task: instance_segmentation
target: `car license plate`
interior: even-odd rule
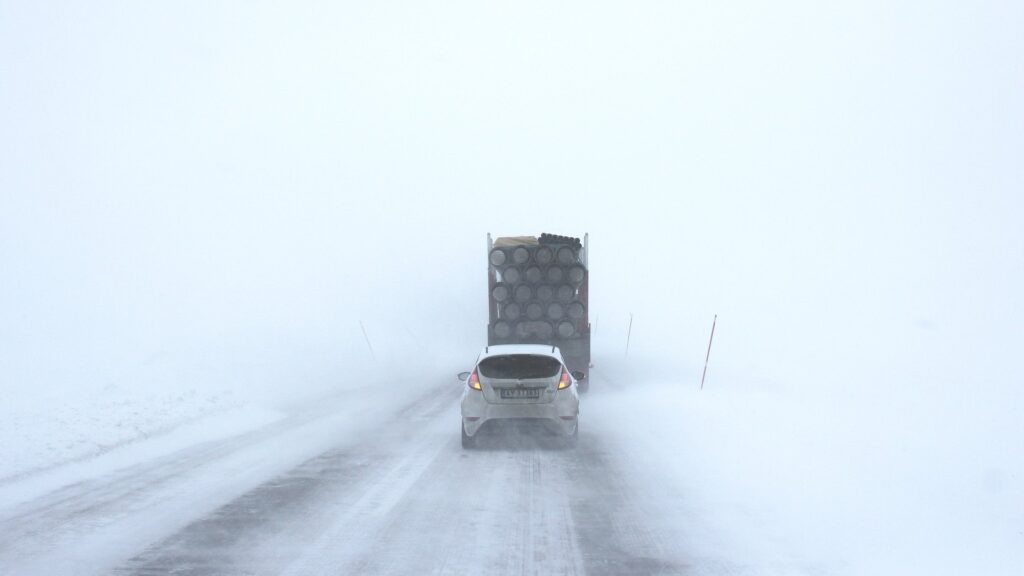
[[[535,399],[540,397],[541,392],[540,388],[519,388],[515,389],[500,389],[500,397],[503,399]]]

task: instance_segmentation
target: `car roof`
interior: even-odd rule
[[[503,344],[501,345],[493,345],[486,347],[482,350],[478,361],[490,357],[508,355],[526,354],[546,356],[562,360],[560,352],[555,346],[539,344]]]

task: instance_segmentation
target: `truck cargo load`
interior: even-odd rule
[[[546,344],[558,346],[570,370],[588,373],[591,359],[590,352],[588,234],[581,243],[579,238],[544,233],[539,236],[511,236],[494,239],[488,233],[488,304],[489,308],[488,345],[507,344]],[[588,390],[589,377],[580,382],[581,391]]]

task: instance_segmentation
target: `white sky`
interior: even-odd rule
[[[401,317],[415,317],[420,335],[443,322],[459,355],[485,338],[484,234],[592,233],[593,311],[614,332],[634,311],[639,350],[686,349],[684,363],[701,356],[710,317],[720,313],[724,364],[773,378],[830,368],[870,377],[882,367],[928,362],[1005,387],[1020,381],[1016,358],[1023,342],[1024,236],[1018,231],[1024,186],[1024,5],[1018,2],[671,3],[433,2],[112,2],[0,2],[0,377],[17,388],[100,383],[166,352],[225,351],[241,359],[280,353],[282,364],[340,349],[362,353],[359,318],[381,335]]]

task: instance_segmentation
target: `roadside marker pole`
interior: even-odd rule
[[[631,329],[633,321],[633,315],[634,314],[630,313],[630,319],[627,332],[627,339],[626,343],[625,356],[629,357],[628,356],[629,346],[630,345]]]
[[[705,364],[703,372],[700,386],[700,390],[702,390],[704,384],[710,353],[713,337],[717,320],[717,313],[714,317],[711,333],[709,340],[709,344],[706,356]]]
[[[359,322],[363,335],[368,347],[372,358],[375,362],[375,354],[371,343],[361,319]]]

